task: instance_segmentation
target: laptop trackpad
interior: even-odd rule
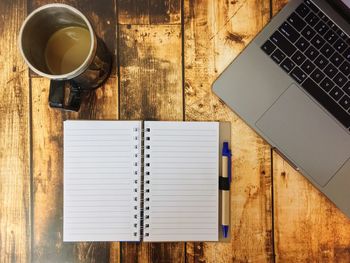
[[[326,185],[331,178],[350,156],[350,135],[336,123],[321,107],[316,104],[303,92],[296,85],[292,84],[273,105],[270,109],[266,111],[256,124],[259,129],[275,144],[279,150],[295,164],[313,178],[316,182],[322,186]]]

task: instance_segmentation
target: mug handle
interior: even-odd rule
[[[82,91],[82,90],[79,85],[75,82],[71,80],[69,81],[63,81],[51,80],[50,83],[49,100],[49,104],[51,108],[55,108],[62,109],[70,111],[79,111],[81,103]],[[65,86],[67,82],[69,85],[70,93],[69,91],[69,96],[70,97],[66,98]]]

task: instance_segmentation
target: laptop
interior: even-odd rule
[[[291,0],[255,38],[247,47],[225,70],[213,84],[213,91],[251,127],[322,192],[350,218],[350,0],[329,0],[315,1]]]

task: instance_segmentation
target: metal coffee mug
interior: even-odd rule
[[[110,73],[112,62],[112,57],[102,40],[97,37],[88,19],[78,10],[68,5],[62,4],[47,4],[33,11],[25,20],[20,30],[19,37],[19,43],[20,51],[29,68],[39,75],[51,79],[50,85],[49,102],[50,107],[74,111],[79,110],[83,93],[89,92],[101,86],[108,77]],[[72,71],[68,73],[59,75],[55,75],[51,73],[45,59],[45,51],[47,42],[52,35],[59,30],[70,26],[77,26],[85,28],[89,31],[90,39],[90,47],[89,52],[84,62]]]

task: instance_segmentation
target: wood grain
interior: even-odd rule
[[[181,55],[182,51],[181,40],[181,25],[119,25],[119,49],[120,71],[120,119],[157,120],[183,120],[182,63]],[[125,262],[185,262],[185,247],[184,243],[121,243],[121,260]]]
[[[24,63],[19,54],[17,44],[17,35],[22,22],[26,15],[26,1],[14,0],[16,1],[0,1],[0,78],[0,196],[0,262],[30,262],[31,236],[30,187],[30,123],[29,86],[28,71]]]
[[[345,216],[340,210],[319,191],[304,177],[296,171],[277,154],[273,153],[274,210],[276,262],[350,262],[350,219]],[[272,8],[274,15],[288,2],[285,0],[274,0]]]
[[[101,243],[62,243],[63,183],[63,161],[62,156],[63,144],[62,122],[66,119],[116,119],[118,115],[118,97],[116,73],[114,68],[111,77],[104,86],[89,95],[82,106],[79,113],[64,113],[49,108],[47,103],[49,82],[41,78],[32,78],[33,96],[32,104],[33,112],[33,181],[34,197],[33,258],[34,262],[98,262],[111,260],[113,262],[119,262],[119,244]],[[83,12],[91,22],[98,36],[102,38],[111,52],[116,54],[116,4],[114,0],[105,0],[97,2],[93,2],[86,0],[68,0],[59,2],[74,6]],[[30,10],[51,2],[46,0],[29,0]]]
[[[271,12],[273,16],[277,14],[288,2],[288,0],[272,0],[271,11]]]
[[[185,15],[185,106],[186,120],[211,120],[230,121],[232,125],[233,172],[231,199],[231,227],[232,241],[227,243],[187,243],[187,262],[273,262],[271,183],[271,168],[270,147],[211,92],[211,84],[226,67],[269,20],[269,1],[203,1],[187,0],[184,5]]]
[[[176,25],[119,25],[119,39],[120,81],[120,119],[134,119],[181,120],[183,117],[182,84],[181,35],[181,27]]]
[[[66,119],[117,119],[117,98],[118,98],[116,86],[117,80],[111,77],[104,86],[91,95],[83,105],[80,113],[64,113],[58,110],[50,109],[47,104],[49,80],[41,78],[33,78],[32,82],[33,98],[32,96],[33,119],[32,129],[33,131],[33,184],[34,204],[33,211],[34,219],[33,234],[34,238],[33,251],[33,262],[95,262],[108,261],[110,243],[62,243],[63,219],[63,121]]]
[[[181,0],[118,0],[118,15],[120,24],[181,24]]]
[[[350,219],[345,216],[339,209],[299,173],[295,170],[276,153],[273,154],[274,165],[273,169],[274,179],[274,205],[276,262],[350,262]]]

